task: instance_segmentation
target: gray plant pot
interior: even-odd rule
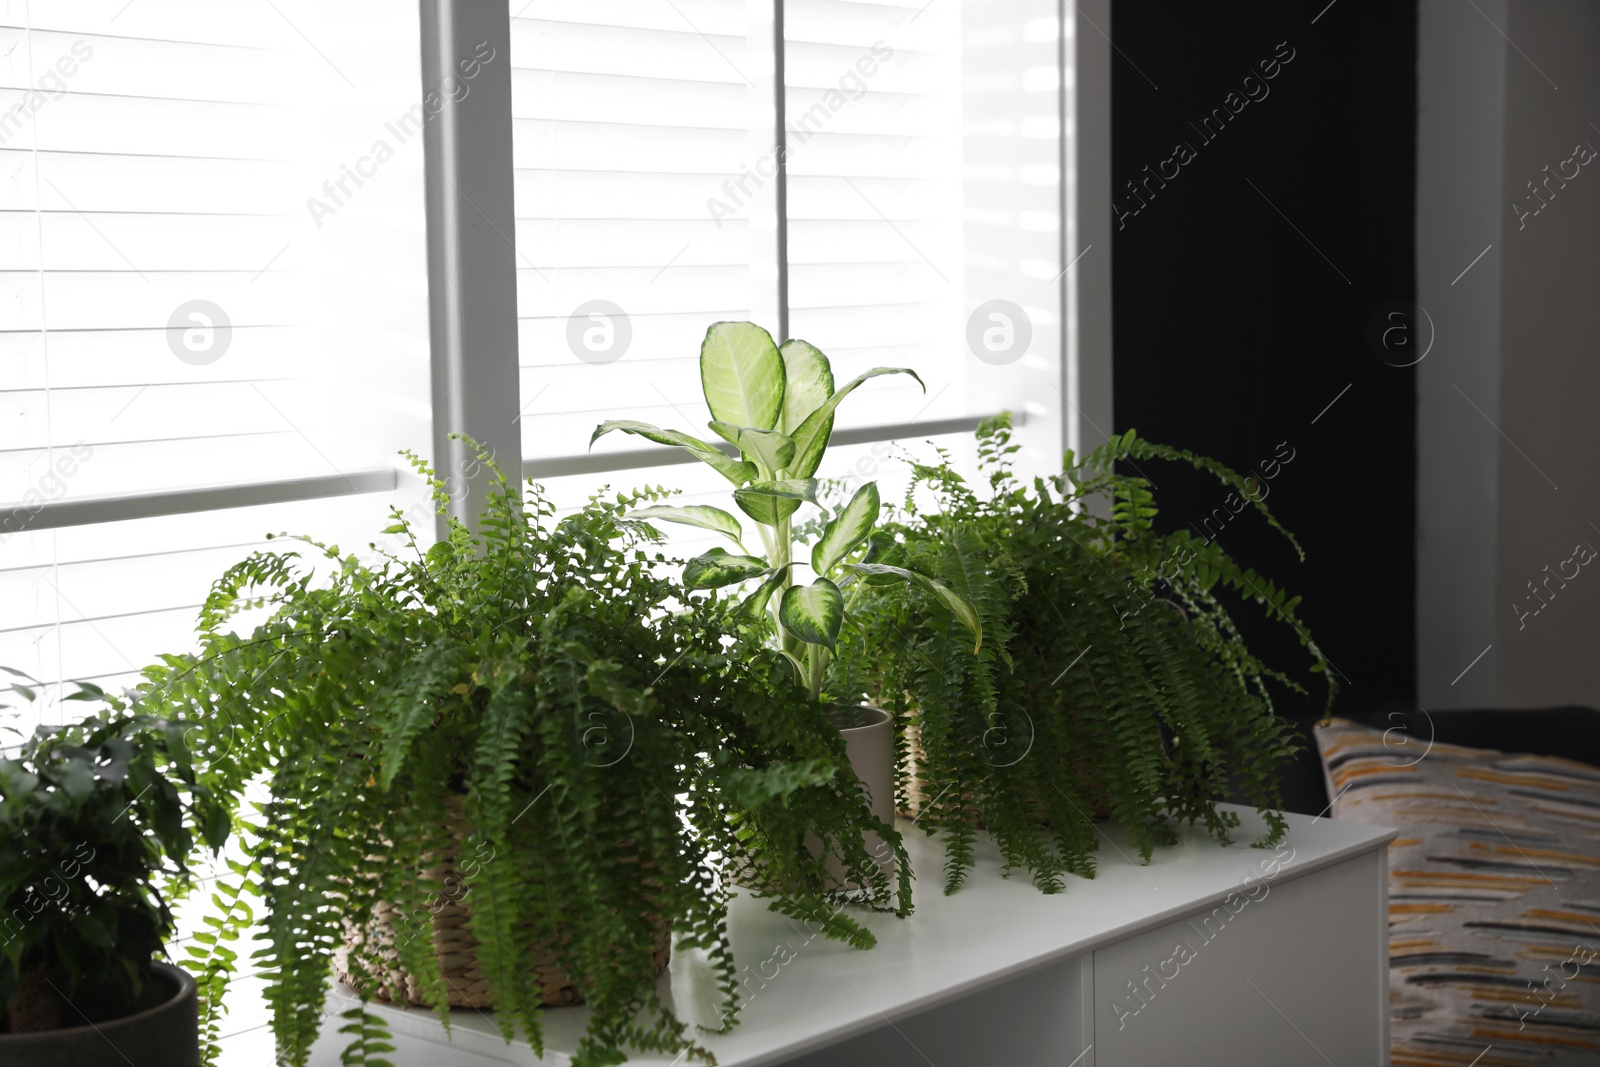
[[[887,711],[868,705],[830,709],[830,716],[840,728],[851,767],[866,789],[869,808],[876,817],[892,825],[894,820],[894,733],[892,717]]]
[[[191,975],[167,963],[156,962],[149,982],[133,1013],[111,1019],[97,1019],[90,1008],[90,1024],[44,1032],[18,1035],[0,1034],[0,1064],[10,1067],[196,1067],[200,1064],[196,983]]]
[[[867,806],[873,815],[892,826],[894,822],[894,725],[891,713],[869,705],[829,708],[830,719],[840,728],[851,768],[863,784]],[[893,855],[879,833],[863,833],[863,841],[880,868],[892,876],[894,865]],[[830,857],[828,864],[830,873],[841,882],[847,881],[842,865]],[[851,883],[846,883],[851,888],[858,888]]]

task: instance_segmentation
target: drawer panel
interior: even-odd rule
[[[1097,950],[1094,954],[1093,1038],[1095,1067],[1164,1067],[1171,1064],[1227,1064],[1231,1067],[1362,1067],[1387,1062],[1387,974],[1384,868],[1382,853],[1372,852],[1296,878],[1253,881],[1218,907]]]
[[[787,1067],[924,1067],[928,1064],[947,1067],[1084,1067],[1088,1060],[1082,1035],[1083,959],[1071,959],[966,995],[949,1003],[883,1024],[867,1033],[783,1062]],[[852,979],[869,999],[873,989],[863,974]]]

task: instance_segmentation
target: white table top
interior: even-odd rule
[[[980,838],[977,866],[957,895],[943,895],[942,846],[901,820],[917,879],[911,917],[853,911],[879,939],[876,948],[864,952],[830,941],[741,895],[730,909],[729,932],[737,963],[778,971],[740,1012],[738,1024],[726,1035],[700,1035],[722,1067],[756,1067],[781,1061],[956,998],[967,992],[1073,956],[1194,912],[1242,889],[1248,876],[1276,883],[1381,847],[1397,834],[1392,829],[1289,814],[1289,838],[1276,851],[1252,848],[1263,823],[1250,809],[1237,809],[1244,823],[1226,849],[1196,829],[1176,846],[1157,849],[1149,865],[1137,865],[1136,855],[1115,832],[1102,841],[1094,880],[1068,876],[1063,893],[1042,895],[1022,872],[1002,878],[995,847]],[[544,1015],[547,1054],[540,1062],[521,1039],[508,1048],[490,1014],[463,1009],[452,1015],[453,1040],[447,1039],[432,1011],[377,1006],[398,1040],[396,1062],[409,1063],[406,1050],[429,1051],[424,1062],[443,1067],[451,1062],[443,1044],[474,1054],[467,1062],[568,1064],[589,1015],[583,1007],[550,1009]],[[653,1054],[629,1060],[633,1064],[668,1067],[672,1059]],[[343,1009],[354,997],[338,986],[332,995]],[[1282,868],[1271,874],[1275,855]]]

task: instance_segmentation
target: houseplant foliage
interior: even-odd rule
[[[749,554],[739,518],[719,507],[656,505],[633,513],[635,518],[681,523],[710,530],[731,540],[737,553],[718,547],[688,562],[683,577],[689,589],[711,590],[758,581],[741,606],[752,617],[770,611],[778,649],[789,660],[814,701],[821,701],[828,667],[846,618],[850,586],[862,584],[910,584],[929,595],[968,627],[975,646],[982,643],[981,625],[972,607],[945,584],[919,571],[872,560],[868,548],[881,509],[877,484],[868,481],[835,514],[823,516],[809,555],[799,551],[796,513],[804,503],[818,504],[816,476],[830,439],[836,408],[849,394],[872,377],[903,373],[923,383],[911,369],[880,367],[868,370],[836,390],[829,358],[809,342],[791,339],[778,346],[767,331],[751,322],[718,322],[709,327],[700,352],[702,391],[713,418],[708,427],[737,450],[737,459],[699,437],[630,420],[612,420],[597,426],[590,443],[614,429],[685,449],[734,484],[734,503],[756,526],[763,554]],[[795,569],[804,566],[811,570],[810,582],[796,582]]]
[[[188,861],[199,840],[212,849],[220,848],[229,834],[228,808],[199,783],[181,724],[130,713],[124,702],[89,684],[80,682],[66,698],[100,705],[72,726],[41,726],[0,760],[0,1003],[5,1006],[0,1032],[19,1034],[82,1027],[95,1015],[103,1022],[156,1006],[141,999],[175,926],[171,903],[194,886]],[[9,690],[32,702],[38,694],[37,686],[17,682]],[[189,1019],[191,1057],[194,1046],[192,1007]],[[181,1049],[171,1048],[172,1063],[182,1058]]]
[[[535,487],[527,498],[480,454],[495,483],[475,532],[452,519],[447,537],[424,552],[398,509],[388,531],[405,549],[375,549],[373,563],[309,541],[311,561],[292,551],[257,553],[219,578],[201,612],[201,650],[152,669],[142,698],[174,707],[199,724],[211,780],[231,796],[263,774],[269,798],[248,825],[254,889],[264,898],[267,945],[260,950],[281,1062],[302,1065],[317,1035],[333,957],[351,940],[346,966],[364,1002],[383,993],[396,967],[420,985],[448,1028],[449,979],[436,957],[429,919],[444,898],[464,899],[503,1035],[523,1034],[542,1050],[540,992],[528,962],[536,950],[551,953],[592,1009],[576,1064],[622,1063],[626,1050],[702,1051],[657,994],[657,956],[668,924],[681,941],[708,953],[725,997],[734,997],[734,971],[724,932],[727,892],[716,880],[712,855],[757,857],[781,870],[786,893],[770,903],[785,914],[824,923],[830,935],[865,948],[873,940],[828,887],[822,860],[800,844],[819,834],[862,884],[865,904],[889,909],[905,904],[860,841],[870,822],[850,790],[839,739],[816,727],[803,700],[773,676],[789,669],[773,652],[729,655],[743,624],[729,610],[671,611],[682,588],[661,576],[655,530],[625,513],[660,496],[658,491],[595,500],[561,520]],[[363,1008],[346,1013],[350,1061],[376,1063],[389,1046],[379,1017]],[[461,886],[442,884],[435,859],[454,847],[476,859],[461,865]],[[371,921],[379,903],[410,919],[386,928]],[[245,611],[265,619],[243,634],[234,631]],[[440,513],[448,506],[442,481],[433,480]]]
[[[1294,752],[1292,736],[1273,711],[1270,684],[1305,692],[1296,681],[1259,661],[1242,639],[1232,614],[1251,601],[1295,633],[1334,695],[1328,665],[1294,612],[1299,601],[1190,531],[1157,532],[1155,495],[1148,479],[1116,471],[1117,461],[1176,460],[1209,473],[1298,545],[1270,514],[1253,484],[1217,462],[1125,433],[1076,462],[1068,451],[1063,475],[1022,485],[1012,474],[1009,416],[982,423],[976,437],[986,492],[979,492],[948,466],[917,464],[903,514],[884,530],[895,539],[882,558],[936,575],[977,607],[987,639],[975,653],[959,623],[938,604],[872,596],[855,608],[861,638],[841,645],[836,689],[860,693],[898,712],[910,735],[900,746],[914,773],[901,781],[900,803],[920,807],[924,828],[940,828],[947,841],[946,891],[957,890],[974,863],[973,842],[980,826],[993,833],[1008,866],[1027,868],[1039,889],[1058,892],[1067,873],[1093,876],[1097,817],[1110,817],[1148,859],[1156,845],[1175,841],[1177,823],[1199,823],[1223,841],[1239,820],[1216,803],[1234,789],[1265,811],[1271,845],[1285,832],[1273,769]],[[936,506],[918,506],[918,490]]]

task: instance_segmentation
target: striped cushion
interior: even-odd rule
[[[1400,1066],[1510,1067],[1600,1064],[1600,768],[1568,760],[1432,744],[1336,719],[1315,729],[1336,818],[1400,828],[1389,854],[1390,973],[1393,1064]]]

